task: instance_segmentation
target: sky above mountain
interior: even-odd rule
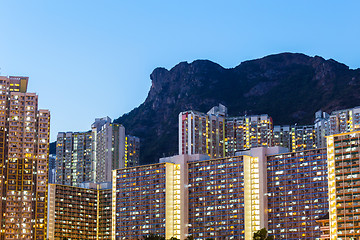
[[[197,59],[209,59],[227,68],[234,67],[243,61],[262,57],[269,54],[284,52],[300,52],[311,56],[318,55],[326,59],[332,58],[353,68],[360,67],[360,28],[359,1],[336,1],[332,0],[306,1],[265,0],[259,1],[95,1],[20,1],[0,1],[0,75],[13,75],[30,76],[29,91],[39,93],[39,107],[51,110],[51,141],[55,140],[58,131],[87,131],[96,117],[109,116],[114,119],[136,107],[144,101],[151,85],[149,76],[153,69],[160,66],[168,69],[182,61],[192,62]]]

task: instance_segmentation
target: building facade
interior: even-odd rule
[[[48,177],[48,183],[55,183],[56,181],[56,154],[49,154]]]
[[[103,184],[99,184],[100,188],[98,194],[99,203],[98,208],[98,216],[97,220],[98,238],[100,240],[110,240],[112,236],[112,190],[111,185],[108,184],[110,183],[101,183]]]
[[[227,108],[219,103],[219,106],[215,106],[207,113],[192,111],[181,112],[179,115],[179,155],[186,154],[206,154],[213,158],[219,158],[227,156],[233,156],[235,152],[256,147],[269,146],[273,146],[273,130],[272,119],[267,114],[259,115],[246,116],[227,118]]]
[[[71,240],[80,239],[111,239],[111,214],[109,214],[109,209],[111,209],[111,186],[108,190],[109,185],[106,186],[93,183],[85,183],[78,187],[55,184],[49,184],[48,191],[49,195],[48,210],[48,227],[47,236],[49,240],[61,240],[65,238]],[[105,189],[101,189],[103,186]]]
[[[114,170],[113,177],[113,210],[113,233],[116,239],[139,239],[146,234],[154,233],[165,236],[167,240],[173,236],[182,239],[192,235],[196,239],[251,239],[254,232],[264,227],[277,239],[319,239],[321,235],[319,219],[328,212],[327,189],[327,172],[326,149],[317,149],[294,152],[288,152],[287,148],[277,147],[260,147],[241,152],[232,157],[209,159],[207,155],[181,155],[160,159],[161,163],[137,167]]]
[[[316,143],[315,136],[316,138],[314,126],[312,125],[306,125],[300,126],[296,125],[291,127],[291,146],[290,150],[294,152],[298,151],[302,151],[316,148]]]
[[[360,107],[354,107],[354,108],[335,111],[333,111],[330,115],[330,135],[349,132],[355,131],[360,129]]]
[[[224,142],[225,138],[225,116],[212,109],[206,114],[194,111],[181,112],[179,115],[179,155],[186,154],[206,154],[212,157],[221,157],[225,156],[225,146]]]
[[[127,135],[125,137],[125,129],[122,125],[113,123],[109,117],[97,118],[92,125],[92,130],[85,132],[59,132],[57,137],[55,169],[56,169],[56,179],[55,183],[63,185],[77,186],[84,182],[96,182],[98,183],[111,181],[111,171],[114,169],[139,165],[140,141],[138,137]]]
[[[104,182],[108,182],[112,181],[111,173],[113,169],[123,168],[125,165],[125,128],[119,124],[113,123],[109,117],[105,117],[96,119],[92,126],[92,136],[93,142],[92,147],[93,149],[92,154],[94,170],[94,181],[98,183]]]
[[[330,115],[327,113],[320,110],[315,113],[314,129],[315,127],[315,144],[317,148],[326,148],[326,136],[330,135],[330,123],[329,118],[330,120]]]
[[[126,135],[125,138],[125,148],[124,167],[132,167],[137,166],[139,165],[140,153],[140,139],[137,137],[129,135]]]
[[[319,225],[317,221],[328,212],[327,163],[326,147],[320,149],[316,149],[279,154],[267,156],[267,186],[268,218],[268,227],[269,233],[277,239],[319,239],[322,234]]]
[[[166,203],[170,201],[174,204],[173,194],[166,193],[166,190],[173,191],[172,183],[167,182],[168,177],[166,173],[174,172],[174,164],[162,163],[157,164],[114,170],[113,180],[114,188],[113,202],[115,202],[113,217],[113,239],[141,239],[144,235],[152,233],[165,236],[167,232],[166,225],[166,219],[171,219],[167,212]],[[173,199],[167,199],[167,197],[171,197]]]
[[[93,171],[91,155],[92,149],[92,139],[91,132],[61,132],[57,134],[56,159],[56,183],[63,185],[77,186],[83,182],[89,182],[93,181]]]
[[[333,111],[330,115],[320,110],[315,113],[315,120],[313,125],[279,125],[273,126],[272,118],[266,114],[234,117],[228,117],[226,107],[220,104],[207,113],[203,113],[194,111],[187,111],[179,114],[179,154],[206,154],[213,158],[228,156],[233,156],[237,151],[241,151],[257,147],[276,146],[285,147],[294,152],[326,147],[326,136],[334,134],[342,133],[360,130],[360,107],[356,107],[348,109]]]
[[[234,156],[235,152],[245,150],[252,148],[268,146],[273,146],[273,130],[272,119],[266,113],[261,115],[256,115],[237,117],[230,118],[226,118],[225,142],[226,148],[226,156]]]
[[[360,239],[360,207],[359,203],[360,199],[360,170],[359,166],[360,142],[360,132],[356,130],[356,132],[344,133],[332,135],[327,138],[328,175],[329,203],[329,217],[330,239],[336,239],[340,240],[351,239]]]
[[[292,146],[291,141],[291,126],[287,125],[282,125],[284,126],[279,125],[275,125],[273,131],[273,142],[275,146],[278,146],[288,148],[290,151]]]
[[[223,238],[230,239],[245,239],[245,222],[244,173],[244,156],[214,159],[203,161],[188,162],[188,204],[189,208],[188,217],[188,235],[192,235],[196,239],[204,239],[208,238],[219,239]]]
[[[47,193],[48,169],[50,114],[48,110],[38,110],[38,96],[34,93],[27,93],[28,77],[0,77],[0,169],[1,178],[0,183],[1,188],[0,225],[0,239],[45,239],[46,235],[47,209]]]

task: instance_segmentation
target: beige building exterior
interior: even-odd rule
[[[194,111],[183,112],[179,114],[179,155],[188,154],[206,154],[213,158],[225,156],[225,146],[224,142],[225,138],[225,116],[214,111],[210,111],[206,114]]]
[[[38,110],[38,96],[34,93],[27,93],[27,89],[28,77],[11,77],[0,77],[0,172],[1,178],[0,182],[1,190],[0,225],[0,239],[46,239],[47,213],[47,195],[48,169],[50,115],[49,110]]]
[[[360,131],[353,132],[336,134],[327,137],[328,178],[329,200],[329,234],[331,240],[360,239],[360,173],[359,161],[360,151]]]
[[[55,184],[49,184],[48,193],[49,191],[48,214],[48,227],[47,236],[49,240],[61,240],[65,238],[70,240],[97,239],[101,239],[106,240],[111,239],[111,189],[110,184],[83,183],[78,187]]]
[[[112,170],[125,167],[125,128],[119,124],[113,123],[109,117],[102,118],[97,118],[92,125],[92,158],[94,177],[93,175],[94,182],[100,183],[103,182],[111,182],[112,180],[111,174]]]
[[[227,117],[227,108],[220,104],[206,113],[207,114],[195,111],[187,111],[179,113],[179,155],[188,154],[205,154],[213,158],[219,158],[227,156],[233,156],[236,151],[246,150],[251,148],[273,146],[273,125],[271,117],[266,114],[235,117]]]

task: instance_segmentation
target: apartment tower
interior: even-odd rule
[[[92,125],[92,159],[94,171],[94,181],[98,183],[105,182],[111,182],[112,180],[111,174],[113,169],[116,169],[125,167],[125,128],[120,124],[112,123],[109,117],[95,119],[95,121]]]
[[[47,217],[47,194],[49,142],[50,114],[48,110],[38,110],[38,96],[34,93],[27,93],[28,77],[0,77],[0,189],[1,196],[0,207],[0,239],[45,239],[46,235]]]
[[[330,240],[360,239],[360,204],[360,167],[359,169],[360,162],[359,158],[360,152],[360,131],[355,132],[345,133],[332,135],[327,137],[328,176],[329,204],[329,216]]]
[[[330,134],[332,135],[334,134],[343,133],[355,131],[360,129],[360,107],[354,107],[354,108],[335,111],[333,111],[330,115]]]
[[[252,148],[269,146],[273,146],[273,125],[271,117],[266,114],[260,115],[242,116],[238,117],[226,118],[225,140],[226,156],[233,156],[237,151],[246,150]]]
[[[111,240],[111,221],[112,217],[111,210],[111,184],[109,183],[98,184],[92,183],[81,183],[78,187],[56,184],[49,184],[48,191],[49,196],[48,209],[48,240],[62,240],[65,238],[75,240],[92,239]]]
[[[56,183],[64,185],[77,186],[83,182],[93,182],[93,170],[91,158],[92,144],[92,138],[90,130],[89,132],[59,132],[57,136],[56,157]]]
[[[124,167],[133,167],[139,165],[140,144],[140,138],[134,136],[128,135],[126,135],[125,138],[125,152]]]
[[[251,148],[269,146],[273,146],[273,125],[271,117],[266,114],[235,117],[227,117],[227,108],[220,104],[206,113],[191,111],[181,112],[179,115],[179,154],[206,154],[213,158],[217,158],[234,155],[236,151],[246,150]]]
[[[179,115],[179,154],[206,154],[214,158],[225,156],[225,146],[224,142],[225,138],[225,119],[227,112],[226,106],[221,105],[214,107],[206,114],[200,112],[192,111],[181,112]]]
[[[329,122],[330,115],[327,113],[320,110],[315,113],[315,120],[314,124],[315,134],[315,144],[317,148],[326,148],[326,135],[327,137],[330,133],[330,120]]]

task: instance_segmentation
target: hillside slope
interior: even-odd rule
[[[207,60],[198,60],[191,63],[181,62],[170,70],[162,68],[157,68],[151,73],[152,86],[144,103],[127,114],[122,116],[114,121],[124,125],[127,133],[141,138],[141,164],[157,162],[159,157],[177,154],[178,150],[178,116],[179,112],[191,109],[204,112],[208,111],[211,107],[220,103],[228,107],[230,117],[246,114],[259,114],[266,113],[273,117],[274,124],[312,124],[315,112],[320,109],[329,112],[333,110],[346,108],[360,105],[360,69],[352,70],[348,67],[331,59],[327,60],[317,56],[310,57],[303,54],[289,53],[283,53],[268,56],[263,58],[244,62],[232,69],[226,69],[219,65]]]
[[[230,116],[239,116],[245,114],[259,114],[266,113],[273,117],[274,124],[311,124],[314,119],[314,113],[320,109],[328,112],[360,105],[360,69],[351,70],[345,65],[331,59],[327,60],[317,56],[311,57],[296,53],[281,53],[254,60],[244,62],[232,69],[226,69],[217,64],[207,60],[198,60],[191,63],[181,62],[170,70],[162,68],[157,68],[151,73],[152,86],[144,103],[130,112],[118,118],[115,122],[121,123],[125,126],[127,134],[131,134],[141,138],[141,164],[157,162],[159,157],[177,154],[178,150],[178,116],[179,112],[191,109],[204,112],[208,111],[211,107],[221,103],[228,107]],[[52,149],[51,153],[55,153],[55,143],[51,143]]]

